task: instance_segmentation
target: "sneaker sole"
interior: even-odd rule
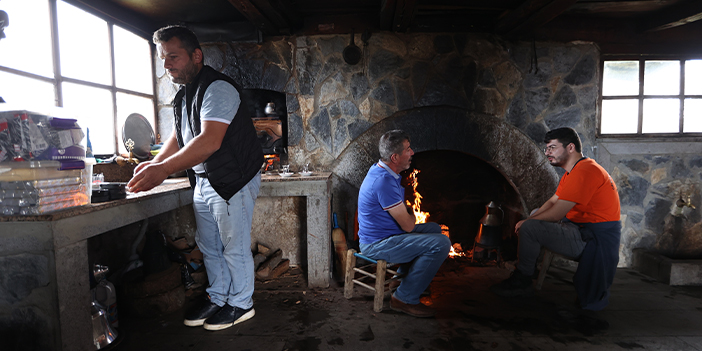
[[[222,330],[243,322],[248,320],[255,316],[255,311],[253,308],[252,310],[241,316],[240,318],[235,321],[231,323],[220,324],[216,324],[216,325],[204,323],[204,329],[213,331]]]
[[[184,321],[184,325],[191,327],[196,327],[201,326],[203,325],[206,318],[202,318],[204,319],[194,320],[186,320]]]

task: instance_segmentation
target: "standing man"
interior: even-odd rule
[[[517,296],[532,293],[532,276],[534,272],[537,258],[542,246],[556,253],[579,259],[579,264],[574,279],[579,304],[582,308],[592,310],[601,310],[608,304],[609,288],[612,284],[618,263],[621,227],[620,220],[620,202],[616,186],[606,170],[593,160],[583,156],[581,150],[581,141],[576,131],[571,128],[558,128],[547,133],[544,140],[547,145],[544,150],[551,165],[563,168],[566,172],[561,179],[555,194],[528,218],[517,223],[514,231],[519,234],[518,262],[517,268],[509,279],[491,287],[492,292],[502,296]]]
[[[185,326],[203,326],[208,330],[220,330],[252,318],[255,313],[253,308],[254,272],[250,235],[254,205],[261,182],[260,168],[263,162],[263,154],[255,132],[248,108],[240,98],[241,87],[230,78],[203,64],[203,53],[194,33],[183,26],[168,26],[154,32],[153,40],[171,80],[181,86],[174,100],[175,129],[154,160],[140,163],[128,185],[131,192],[146,191],[162,183],[167,176],[186,169],[194,190],[193,201],[197,227],[196,241],[204,256],[204,262],[209,280],[208,301],[200,308],[185,315]]]
[[[415,216],[406,206],[404,200],[404,188],[400,185],[401,177],[399,173],[409,168],[414,153],[410,147],[410,137],[401,130],[392,130],[382,136],[379,143],[381,159],[370,168],[360,188],[358,203],[359,239],[361,252],[370,258],[386,260],[388,262],[404,264],[399,271],[403,277],[399,286],[392,296],[390,306],[394,310],[406,313],[416,317],[430,317],[437,313],[434,309],[420,303],[420,295],[428,287],[436,273],[448,255],[451,247],[450,239],[441,233],[441,227],[437,223],[415,224]]]

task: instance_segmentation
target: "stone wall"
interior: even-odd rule
[[[679,166],[693,174],[696,161],[671,155],[669,160],[654,166],[656,158],[633,157],[649,166],[648,174],[640,174],[606,154],[603,161],[595,151],[598,143],[596,139],[600,60],[598,47],[591,43],[547,43],[507,42],[496,36],[472,34],[398,34],[382,32],[374,33],[366,45],[356,38],[364,53],[362,62],[352,66],[343,62],[342,53],[348,42],[348,35],[272,38],[263,43],[211,43],[203,45],[206,63],[239,81],[244,88],[259,88],[286,92],[289,118],[289,161],[293,169],[309,161],[313,170],[330,171],[337,167],[340,156],[349,145],[381,121],[398,113],[428,107],[450,107],[497,118],[517,128],[535,143],[529,147],[541,147],[546,130],[566,126],[575,128],[583,139],[585,155],[606,163],[605,167],[617,177],[626,211],[626,229],[643,228],[651,233],[659,229],[649,217],[672,200],[672,195],[661,196],[655,186],[648,186],[654,169],[666,164],[675,169]],[[157,60],[159,111],[159,133],[169,136],[172,126],[172,112],[169,104],[177,90],[166,76],[161,61]],[[354,213],[355,205],[352,186],[335,176],[333,211]],[[628,264],[632,247],[655,245],[651,239],[630,240],[628,233],[623,240],[622,265]],[[637,195],[645,185],[647,194],[642,201],[631,200],[629,187],[636,187]],[[367,169],[369,163],[352,166]],[[624,181],[624,175],[632,179],[633,183]],[[651,235],[635,234],[637,238]]]
[[[620,140],[602,140],[598,146],[599,158],[617,184],[620,196],[624,226],[621,239],[620,265],[629,266],[632,262],[632,248],[647,248],[672,258],[702,258],[702,210],[700,209],[702,176],[702,143],[686,140],[680,142]],[[684,206],[677,212],[676,202],[682,197],[685,202],[688,197],[695,208]]]

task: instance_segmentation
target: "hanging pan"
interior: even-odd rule
[[[343,58],[346,63],[351,65],[355,65],[360,62],[362,54],[360,48],[354,44],[354,32],[352,29],[350,43],[343,51]]]

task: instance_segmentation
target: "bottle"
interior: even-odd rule
[[[97,284],[94,291],[95,295],[95,299],[100,305],[105,306],[107,317],[107,319],[112,327],[118,327],[118,317],[117,306],[116,291],[114,285],[106,279],[106,274],[109,270],[108,266],[96,265],[94,267],[94,274]]]

